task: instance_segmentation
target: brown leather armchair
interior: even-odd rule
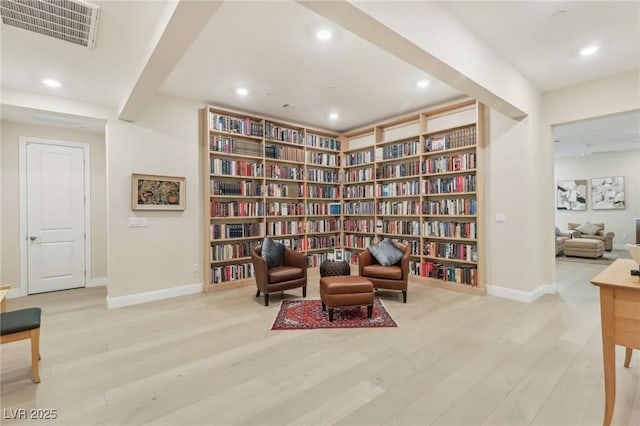
[[[302,295],[306,298],[307,274],[306,256],[287,247],[284,251],[283,262],[281,266],[268,268],[266,260],[261,257],[261,245],[251,248],[251,256],[255,274],[255,278],[257,289],[256,297],[260,296],[261,292],[264,293],[264,305],[269,306],[269,293],[279,292],[295,288],[302,287]]]
[[[403,295],[403,302],[406,303],[407,299],[407,287],[410,252],[410,246],[396,241],[394,243],[404,254],[402,258],[397,264],[389,266],[380,265],[368,249],[361,252],[359,258],[359,275],[370,280],[375,288],[387,289],[401,291]]]

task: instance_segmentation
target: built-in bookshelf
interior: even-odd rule
[[[343,220],[343,245],[351,262],[357,263],[360,251],[383,238],[390,238],[404,242],[411,247],[410,273],[412,280],[439,287],[476,294],[486,294],[486,289],[483,277],[483,252],[479,248],[482,235],[479,204],[481,200],[482,182],[480,172],[482,148],[482,105],[471,99],[425,111],[359,130],[343,136],[344,145]]]
[[[336,135],[266,118],[207,106],[203,111],[204,156],[206,213],[205,228],[209,234],[205,241],[204,291],[209,292],[252,283],[254,273],[250,255],[251,247],[259,243],[267,235],[298,251],[306,253],[309,267],[317,266],[341,244],[342,229],[341,208],[341,145]]]
[[[346,259],[356,264],[361,251],[385,237],[399,240],[411,246],[410,281],[476,294],[486,294],[483,263],[481,205],[482,200],[483,106],[473,100],[465,100],[390,120],[342,135],[225,109],[207,107],[203,109],[205,170],[206,228],[209,235],[205,243],[205,292],[254,283],[249,250],[267,235],[306,255],[308,267],[316,267],[338,248],[343,248]]]

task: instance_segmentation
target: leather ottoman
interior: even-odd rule
[[[349,263],[345,261],[338,261],[326,260],[321,263],[319,271],[320,273],[320,277],[332,276],[336,276],[351,275],[351,269]]]
[[[334,308],[367,305],[367,318],[371,318],[373,310],[374,294],[373,284],[368,279],[358,276],[331,276],[320,278],[320,295],[323,311],[328,308],[329,321],[333,321],[333,312]]]
[[[592,258],[598,258],[603,256],[604,250],[604,242],[600,240],[583,238],[576,238],[572,239],[564,240],[564,250],[565,256]]]

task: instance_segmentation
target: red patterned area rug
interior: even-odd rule
[[[385,308],[380,299],[375,297],[372,318],[367,318],[367,306],[340,308],[334,308],[334,321],[329,323],[328,311],[322,311],[322,305],[320,300],[302,300],[282,301],[280,309],[271,330],[285,330],[331,328],[365,328],[388,327],[397,327],[397,325]]]

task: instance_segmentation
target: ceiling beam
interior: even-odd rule
[[[526,116],[527,114],[503,98],[497,95],[471,78],[390,28],[364,11],[344,0],[332,1],[313,0],[315,1],[295,0],[301,5],[307,8],[404,61],[422,70],[466,95],[470,96],[512,118],[520,119]]]
[[[134,82],[131,89],[124,99],[118,111],[118,118],[127,121],[135,121],[149,100],[157,93],[161,86],[191,45],[218,10],[223,1],[209,1],[182,0],[168,4],[164,21],[159,24],[159,30],[150,47],[150,51],[144,61],[140,72]]]

